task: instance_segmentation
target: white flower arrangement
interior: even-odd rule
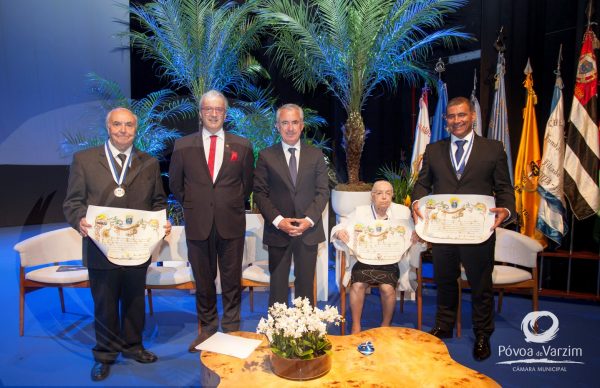
[[[257,327],[257,333],[266,335],[272,351],[282,357],[288,358],[311,359],[330,352],[331,344],[326,337],[327,323],[333,323],[337,326],[343,321],[343,317],[339,315],[336,307],[326,305],[324,311],[316,307],[311,307],[308,298],[298,298],[293,300],[293,307],[289,307],[285,304],[277,303],[269,308],[267,320],[262,317]]]

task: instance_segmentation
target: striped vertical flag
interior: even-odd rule
[[[527,92],[526,104],[523,114],[523,124],[520,143],[515,168],[515,191],[516,209],[521,233],[540,242],[544,246],[548,246],[544,236],[540,231],[536,229],[538,210],[540,198],[537,190],[541,159],[538,135],[538,130],[535,111],[535,106],[537,103],[537,97],[533,88],[532,69],[529,60],[525,69],[526,78],[524,82],[524,86]]]
[[[447,104],[448,102],[447,87],[445,83],[439,77],[437,86],[438,94],[438,99],[435,112],[432,123],[431,130],[431,138],[430,142],[434,143],[450,136],[446,128],[447,126],[445,117]]]
[[[593,43],[598,41],[590,28],[585,32],[578,64],[573,102],[570,114],[567,135],[564,165],[565,172],[564,179],[564,191],[574,215],[580,220],[590,217],[600,210],[600,189],[598,185],[600,152],[599,145],[599,133],[597,109],[597,86],[598,78],[596,60],[593,49]]]
[[[431,133],[429,121],[428,109],[427,88],[423,88],[422,95],[419,101],[419,113],[415,133],[415,137],[411,161],[411,178],[415,181],[422,164],[423,155],[426,147],[430,141]]]
[[[566,210],[563,187],[565,143],[564,138],[564,131],[565,123],[564,119],[563,82],[559,71],[557,71],[550,116],[546,125],[541,166],[538,181],[538,192],[541,198],[538,211],[537,228],[547,237],[560,246],[568,228],[566,220]]]
[[[473,89],[470,98],[471,104],[474,111],[476,115],[476,119],[474,123],[474,127],[473,129],[476,134],[483,137],[482,130],[482,124],[481,109],[480,104],[476,96],[476,90],[477,82],[476,69],[474,75],[474,80]]]
[[[510,175],[511,184],[514,184],[512,157],[508,124],[508,117],[506,105],[506,97],[504,77],[505,71],[505,62],[503,52],[498,52],[497,71],[495,77],[495,90],[494,99],[489,126],[487,134],[487,138],[498,140],[502,142],[507,156],[508,167]]]

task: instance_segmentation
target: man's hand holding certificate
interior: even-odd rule
[[[134,266],[146,262],[165,235],[165,227],[167,223],[166,210],[154,211],[147,211],[107,207],[102,207],[90,205],[87,210],[86,219],[91,226],[88,230],[88,235],[112,263],[119,265]]]

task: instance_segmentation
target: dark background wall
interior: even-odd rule
[[[563,59],[561,66],[564,81],[565,111],[570,111],[577,59],[587,18],[585,14],[586,0],[476,0],[468,2],[466,6],[448,20],[448,24],[464,26],[464,30],[472,34],[475,40],[462,43],[460,47],[435,49],[429,65],[433,69],[439,56],[447,63],[450,55],[481,49],[481,58],[454,64],[446,64],[446,71],[441,77],[446,81],[449,98],[460,95],[469,96],[473,87],[473,72],[477,73],[479,98],[482,108],[484,132],[487,128],[489,111],[493,98],[493,83],[496,66],[497,53],[493,45],[502,26],[505,46],[507,103],[513,159],[516,159],[522,124],[522,112],[525,102],[525,92],[522,86],[524,78],[523,70],[529,57],[533,68],[534,86],[538,96],[536,111],[541,140],[549,113],[559,46],[563,44]],[[377,90],[364,108],[365,125],[371,131],[365,146],[361,173],[364,181],[371,181],[377,178],[377,170],[386,163],[397,162],[410,157],[412,147],[418,99],[422,85],[402,84],[398,91]],[[0,220],[0,226],[64,221],[60,207],[64,196],[68,169],[63,166],[32,168],[15,165],[1,165],[0,170],[5,182],[12,182],[1,190],[0,198],[4,215]],[[341,147],[341,127],[346,118],[343,108],[321,88],[312,93],[301,95],[292,89],[288,81],[277,74],[268,57],[258,51],[257,55],[264,66],[271,70],[274,91],[281,103],[294,102],[317,110],[329,122],[325,132],[332,142],[334,160],[340,181],[345,179],[344,153]],[[137,53],[131,51],[131,97],[140,98],[151,92],[168,85],[166,81],[158,79],[151,63],[142,61]],[[577,235],[587,236],[577,241],[577,248],[598,251],[597,244],[590,238],[593,219],[576,224]],[[186,134],[197,130],[197,121],[191,120],[178,126]],[[429,98],[429,113],[433,115],[437,98],[435,90]],[[600,0],[594,0],[594,9],[600,9]],[[107,7],[115,6],[110,2],[106,2]],[[593,20],[599,20],[596,12]]]

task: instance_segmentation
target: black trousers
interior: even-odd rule
[[[88,269],[91,293],[94,301],[94,305],[96,344],[93,350],[94,359],[99,362],[110,363],[114,362],[120,352],[134,352],[142,348],[142,335],[145,322],[145,288],[148,263],[141,266],[129,267],[125,266],[113,269]]]
[[[188,254],[196,285],[196,308],[202,331],[211,334],[217,331],[219,325],[215,282],[217,274],[217,265],[220,273],[223,313],[221,321],[221,327],[224,332],[238,331],[240,324],[241,290],[241,282],[244,236],[233,239],[224,239],[219,236],[214,223],[208,240],[187,240]]]
[[[318,249],[318,245],[307,245],[299,238],[293,238],[288,246],[284,247],[268,246],[269,258],[270,284],[269,307],[276,303],[288,303],[288,291],[289,277],[292,259],[294,260],[295,290],[295,297],[308,297],[313,307],[315,303],[313,296],[313,287],[317,256]]]
[[[432,251],[434,267],[434,279],[438,286],[437,299],[436,326],[444,330],[451,331],[455,325],[458,303],[458,288],[457,279],[460,275],[460,263],[464,267],[467,278],[471,286],[473,332],[477,335],[491,336],[494,330],[494,301],[492,275],[494,260],[495,234],[490,239],[480,244],[433,244]]]

